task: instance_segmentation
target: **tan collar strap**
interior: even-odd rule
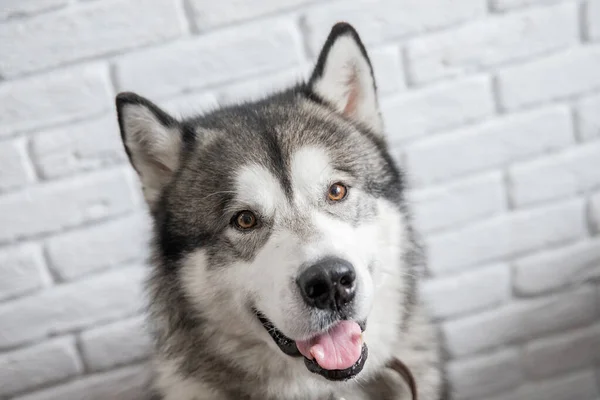
[[[417,389],[416,382],[412,373],[408,367],[401,361],[397,358],[392,358],[386,365],[386,367],[391,369],[395,371],[400,374],[409,387],[412,395],[412,400],[418,400]]]

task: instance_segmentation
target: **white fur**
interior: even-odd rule
[[[273,215],[276,209],[281,208],[286,206],[286,197],[280,184],[276,177],[267,169],[261,165],[251,164],[241,168],[236,177],[236,202],[248,205],[252,209],[256,209],[266,215]]]
[[[379,113],[374,81],[367,59],[363,55],[359,46],[350,34],[339,36],[330,49],[325,64],[322,76],[314,83],[313,90],[320,96],[332,104],[339,112],[364,124],[377,133],[383,133],[382,121]],[[355,101],[355,106],[348,109],[348,104]]]

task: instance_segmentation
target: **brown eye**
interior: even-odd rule
[[[328,199],[331,201],[335,202],[343,200],[346,197],[347,193],[347,187],[344,185],[340,183],[335,183],[329,187],[328,194]]]
[[[256,218],[255,214],[250,211],[240,211],[234,218],[234,222],[236,226],[240,229],[245,230],[250,229],[256,226],[257,222],[257,218]]]

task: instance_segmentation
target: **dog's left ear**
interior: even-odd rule
[[[317,97],[323,100],[337,111],[346,117],[362,124],[378,134],[383,135],[383,125],[378,104],[375,81],[372,66],[364,46],[356,30],[350,25],[346,23],[337,23],[332,29],[321,51],[315,68],[309,81],[309,88]]]
[[[179,122],[148,100],[136,94],[127,92],[118,94],[116,100],[117,116],[125,149],[132,165],[137,172],[140,178],[145,199],[152,210],[155,206],[163,189],[170,180],[179,164],[182,141],[182,134]]]

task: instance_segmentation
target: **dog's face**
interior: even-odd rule
[[[332,29],[309,83],[256,103],[226,108],[197,118],[178,122],[148,101],[133,94],[121,94],[117,100],[121,130],[130,160],[140,176],[144,193],[155,220],[158,255],[163,266],[170,269],[199,313],[233,335],[241,335],[266,342],[286,357],[303,355],[308,369],[334,381],[351,378],[361,371],[367,358],[367,349],[378,344],[364,343],[361,332],[373,323],[375,333],[388,323],[374,310],[386,302],[384,287],[397,278],[402,250],[403,218],[398,208],[401,198],[401,177],[386,151],[371,65],[356,32],[346,24],[338,24]]]

